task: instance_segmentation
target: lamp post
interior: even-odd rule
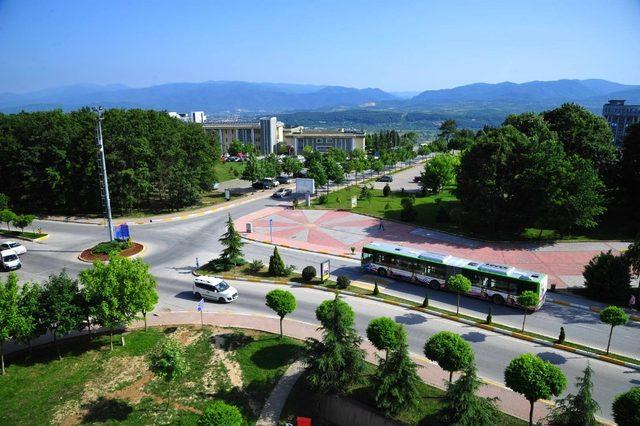
[[[269,220],[270,242],[272,243],[273,242],[272,235],[272,226],[273,220],[271,217]]]
[[[97,113],[98,119],[96,132],[98,152],[98,167],[100,171],[100,176],[101,196],[103,207],[103,215],[106,216],[109,234],[109,241],[114,241],[114,232],[110,202],[109,194],[108,181],[106,167],[106,161],[105,159],[101,125],[102,121],[102,114],[105,109],[101,106],[92,109]]]

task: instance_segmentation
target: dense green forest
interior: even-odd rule
[[[185,124],[159,111],[110,109],[104,113],[103,133],[110,190],[113,211],[120,214],[136,210],[151,209],[172,210],[191,205],[198,201],[203,190],[209,189],[215,178],[214,167],[219,156],[218,145],[198,124]],[[9,196],[13,208],[18,211],[32,211],[56,213],[98,213],[102,211],[98,174],[96,135],[97,116],[87,107],[70,113],[65,113],[60,110],[6,115],[0,114],[0,179],[3,193]]]

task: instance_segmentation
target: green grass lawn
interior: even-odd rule
[[[6,376],[0,377],[0,424],[44,424],[55,423],[76,424],[82,423],[167,424],[194,424],[203,410],[216,398],[237,406],[243,413],[248,424],[254,424],[261,408],[272,388],[289,364],[299,355],[300,343],[294,340],[258,332],[204,328],[171,327],[166,329],[152,328],[147,331],[136,331],[126,335],[126,346],[116,346],[113,352],[109,351],[108,336],[99,337],[90,342],[84,337],[76,339],[62,349],[63,360],[58,361],[52,348],[40,348],[30,357],[9,360]],[[167,385],[148,371],[146,355],[166,335],[174,335],[184,346],[189,371],[172,384],[171,405],[166,400]],[[224,336],[224,345],[214,346],[213,334]],[[240,381],[241,387],[233,387],[233,377]]]
[[[226,162],[215,165],[215,171],[219,182],[223,182],[234,179],[238,178],[241,176],[244,169],[244,163],[240,162]],[[237,178],[234,171],[237,171]]]
[[[22,237],[32,239],[43,237],[47,235],[46,233],[26,232],[15,230],[0,229],[0,235],[1,235],[9,237],[15,236],[13,237]]]
[[[577,241],[634,239],[634,231],[621,228],[624,224],[607,222],[606,217],[598,228],[587,230],[570,235],[561,235],[555,230],[542,230],[535,228],[527,228],[519,235],[495,235],[470,231],[461,226],[457,217],[460,210],[460,202],[453,193],[455,186],[448,186],[440,194],[423,196],[416,193],[415,206],[417,216],[415,221],[406,223],[480,239],[496,241],[504,240],[513,241],[519,240],[526,241],[535,241],[539,240],[548,241],[556,240]],[[383,190],[373,189],[371,199],[358,199],[357,207],[351,208],[351,197],[360,195],[360,186],[350,186],[329,194],[325,204],[319,204],[316,198],[311,208],[336,209],[344,209],[357,213],[385,219],[400,221],[402,208],[401,200],[410,194],[403,194],[398,191],[391,193],[389,197],[383,197]]]
[[[434,426],[445,425],[442,419],[442,411],[444,407],[443,399],[444,391],[421,382],[419,386],[420,396],[420,401],[418,405],[402,412],[393,418],[408,425],[425,425]],[[280,426],[288,422],[294,424],[296,416],[311,417],[315,426],[332,425],[321,417],[318,410],[318,396],[310,387],[307,380],[303,377],[297,382],[289,396],[282,413],[280,420]],[[375,369],[374,365],[368,365],[366,373],[362,378],[362,383],[353,386],[345,393],[347,398],[353,399],[367,406],[376,412],[372,386],[369,383]],[[505,414],[495,421],[497,426],[516,426],[524,425],[528,423]]]

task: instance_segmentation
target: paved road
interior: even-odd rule
[[[144,258],[151,266],[151,271],[158,279],[160,298],[158,309],[193,309],[195,304],[191,292],[191,273],[197,256],[202,263],[218,254],[220,247],[217,240],[224,230],[225,212],[181,221],[135,226],[131,228],[133,238],[143,243],[147,248]],[[363,332],[369,320],[380,315],[387,315],[406,325],[409,331],[411,350],[419,354],[427,337],[437,331],[450,330],[463,335],[474,347],[481,376],[502,383],[502,371],[510,359],[523,352],[537,353],[560,366],[571,383],[587,362],[585,358],[544,347],[395,307],[365,300],[348,298],[356,311],[359,331]],[[22,279],[40,281],[64,267],[73,275],[89,265],[76,260],[79,252],[106,237],[106,228],[97,226],[54,222],[39,222],[35,226],[41,226],[52,235],[44,244],[26,243],[30,252],[23,258],[25,267],[18,273]],[[543,310],[531,316],[528,322],[529,329],[555,335],[563,323],[569,339],[581,340],[602,347],[606,342],[606,327],[602,327],[593,313],[547,304]],[[610,404],[614,395],[640,383],[640,372],[590,360],[595,371],[596,396],[602,407],[604,417],[610,418]],[[237,304],[220,306],[212,304],[207,309],[265,313],[264,295],[273,286],[262,284],[237,283],[242,296]],[[330,294],[298,288],[294,290],[299,303],[293,318],[313,322],[315,306]],[[618,328],[614,333],[614,350],[631,354],[638,354],[638,327],[634,325]],[[309,264],[318,264],[325,256],[283,249],[282,253],[286,263],[295,265],[299,269]],[[357,279],[361,276],[357,262],[342,258],[333,258],[332,265],[335,274],[345,274]],[[261,208],[281,203],[270,199],[262,199],[229,209],[233,217],[239,217]],[[409,284],[390,282],[388,292],[419,300],[423,298],[423,290]],[[268,260],[273,247],[249,242],[244,249],[246,259]],[[509,308],[494,307],[495,321],[520,324],[521,312]],[[484,315],[488,306],[484,303],[463,297],[463,310],[471,314]],[[453,297],[446,293],[434,291],[431,295],[432,302],[452,307]]]

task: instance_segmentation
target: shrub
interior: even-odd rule
[[[597,255],[585,266],[583,274],[585,281],[585,285],[590,295],[595,298],[602,300],[623,303],[627,303],[629,298],[630,286],[630,272],[628,263],[623,256],[616,256],[610,250],[606,253],[601,253]]]
[[[124,241],[113,240],[108,242],[102,242],[98,244],[91,250],[92,254],[109,254],[112,252],[119,252],[128,248],[132,247],[132,242],[128,240]]]
[[[207,408],[198,421],[198,426],[241,426],[245,423],[242,415],[238,408],[221,401],[215,401]]]
[[[383,187],[383,195],[384,197],[388,197],[391,193],[391,189],[388,183]]]
[[[403,198],[401,201],[402,208],[401,215],[401,220],[406,221],[412,221],[416,219],[417,213],[414,208],[415,200],[415,196],[411,195],[410,197]]]
[[[287,275],[287,269],[285,266],[284,262],[279,254],[277,247],[274,247],[274,251],[272,256],[270,258],[268,271],[270,276],[278,277]]]
[[[318,204],[322,205],[327,204],[328,200],[328,198],[326,194],[325,194],[318,196]]]
[[[342,275],[338,277],[337,280],[336,284],[339,289],[347,289],[350,284],[350,279],[346,276]]]
[[[286,267],[284,273],[285,275],[283,276],[287,276],[287,277],[293,274],[295,270],[295,265],[290,265]]]
[[[302,271],[302,279],[307,282],[308,282],[312,281],[315,277],[316,275],[316,271],[315,267],[311,266],[306,266]]]
[[[251,261],[248,265],[248,270],[253,273],[257,273],[261,271],[264,267],[264,263],[260,260],[255,260]]]
[[[625,426],[638,425],[640,421],[640,387],[635,387],[630,390],[615,397],[612,408],[614,419],[618,425]]]
[[[446,223],[450,222],[451,218],[448,209],[444,208],[445,207],[440,206],[437,211],[435,219],[437,223]]]

